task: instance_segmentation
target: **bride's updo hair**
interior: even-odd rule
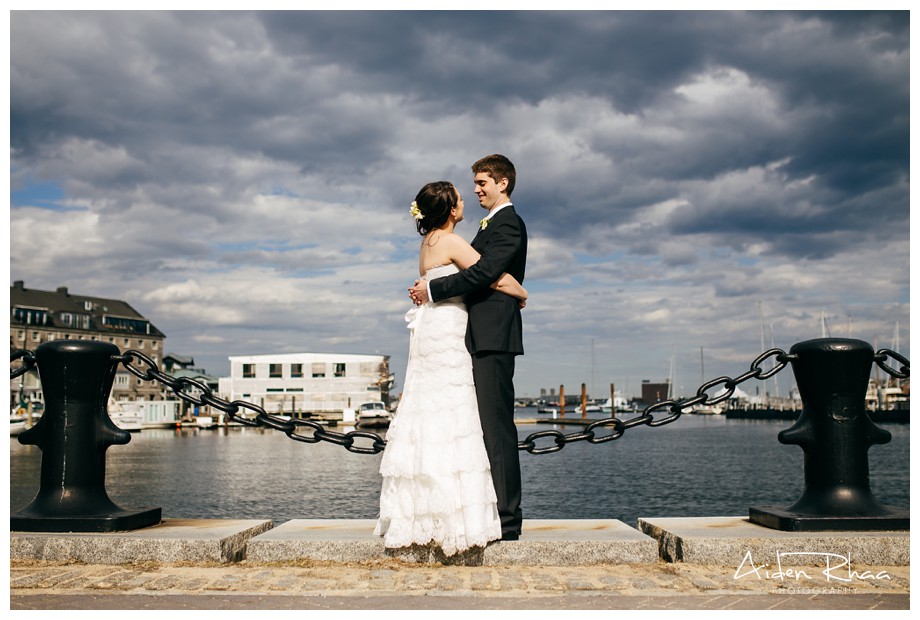
[[[418,193],[415,202],[424,217],[416,220],[417,228],[420,235],[424,236],[429,232],[442,226],[446,223],[451,211],[458,203],[458,193],[452,184],[446,181],[439,181],[426,184]]]

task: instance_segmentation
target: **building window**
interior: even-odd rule
[[[122,317],[116,317],[107,315],[103,315],[102,320],[102,325],[120,331],[127,331],[144,334],[149,334],[149,325],[147,321],[143,319],[139,319]]]
[[[11,320],[20,324],[33,325],[47,325],[47,312],[43,310],[15,307],[12,310]]]
[[[123,343],[125,347],[129,347],[130,345],[130,339],[128,338],[124,338]]]
[[[334,363],[334,377],[345,377],[345,363]]]
[[[115,380],[115,387],[128,387],[130,379],[129,374],[125,373],[117,373]]]
[[[153,350],[157,350],[158,348],[158,341],[153,341],[151,344]]]
[[[312,363],[312,378],[323,378],[326,376],[325,367],[325,363]]]
[[[243,364],[243,378],[255,378],[256,374],[255,373],[255,364]]]
[[[269,366],[269,378],[282,378],[282,364],[278,363],[270,363]]]
[[[293,378],[303,378],[303,364],[298,363],[296,364],[291,364],[290,376]]]
[[[69,313],[61,313],[61,320],[63,325],[80,329],[89,329],[89,315]]]

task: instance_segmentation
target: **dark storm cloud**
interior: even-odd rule
[[[622,114],[648,115],[650,106],[668,108],[677,97],[672,90],[698,73],[725,66],[741,70],[780,99],[783,126],[763,126],[742,108],[694,126],[694,135],[674,146],[618,141],[616,136],[591,137],[590,149],[608,156],[638,178],[711,179],[727,171],[790,157],[786,172],[799,178],[818,175],[820,183],[853,193],[887,183],[907,170],[908,86],[900,70],[907,67],[907,14],[656,12],[271,12],[254,15],[230,13],[146,14],[105,13],[89,19],[64,13],[43,18],[45,27],[60,26],[68,43],[66,56],[38,57],[35,62],[52,62],[51,79],[35,84],[28,76],[27,39],[41,34],[13,28],[14,49],[11,147],[25,161],[38,149],[69,136],[127,145],[141,161],[148,162],[147,148],[183,141],[252,151],[296,164],[308,173],[343,166],[356,171],[386,158],[386,144],[395,139],[386,123],[328,100],[337,93],[363,93],[370,98],[397,94],[424,103],[430,116],[469,109],[487,117],[496,105],[518,100],[534,106],[545,99],[573,94],[603,98]],[[124,183],[142,182],[139,170],[121,172]],[[878,58],[901,53],[902,61],[882,66]],[[34,15],[12,21],[34,23]]]

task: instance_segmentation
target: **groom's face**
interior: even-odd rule
[[[481,206],[486,209],[490,210],[504,200],[503,192],[505,187],[507,187],[507,180],[503,179],[497,183],[488,173],[480,172],[475,174],[474,178],[475,192],[479,200]]]

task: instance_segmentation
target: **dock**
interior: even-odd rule
[[[329,520],[297,519],[275,526],[267,520],[200,520],[164,519],[160,524],[136,531],[99,534],[10,532],[10,609],[41,609],[575,609],[910,609],[909,532],[778,532],[751,523],[744,517],[640,519],[634,528],[617,520],[525,520],[520,541],[496,542],[448,560],[429,549],[385,550],[381,539],[372,535],[374,520]]]

